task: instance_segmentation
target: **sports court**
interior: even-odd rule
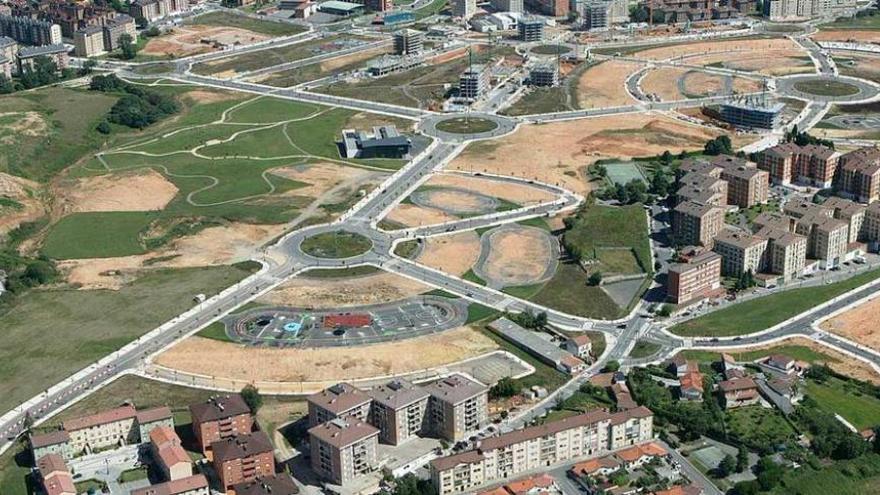
[[[638,179],[646,182],[645,178],[637,164],[630,162],[617,162],[613,163],[603,164],[607,171],[608,178],[616,184],[624,185],[634,179]]]
[[[349,308],[344,311],[316,311],[285,307],[257,308],[247,312],[230,316],[223,320],[228,337],[245,344],[279,347],[314,347],[362,345],[416,337],[459,327],[467,320],[467,302],[436,296],[418,296],[401,302]]]

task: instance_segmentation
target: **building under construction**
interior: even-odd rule
[[[559,73],[557,63],[545,63],[543,64],[538,64],[530,68],[528,81],[531,86],[549,87],[556,86],[559,82]]]
[[[769,102],[764,95],[746,97],[720,105],[720,119],[736,127],[760,129],[772,129],[779,126],[784,103],[778,102]]]

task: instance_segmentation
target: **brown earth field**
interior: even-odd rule
[[[363,346],[296,349],[259,348],[198,337],[190,337],[156,357],[156,363],[172,369],[222,378],[231,376],[240,381],[341,381],[406,373],[446,365],[495,350],[498,346],[490,338],[469,327],[462,327],[432,335],[394,342]]]
[[[149,254],[111,258],[103,258],[59,261],[58,267],[67,282],[75,285],[82,289],[106,289],[115,290],[134,280],[146,270],[167,267],[177,268],[186,267],[224,265],[250,259],[256,247],[280,235],[285,229],[285,225],[256,225],[240,223],[231,223],[226,225],[207,228],[194,235],[180,238],[174,241],[168,246]]]
[[[424,185],[429,186],[453,187],[467,190],[519,204],[523,206],[551,201],[556,197],[551,193],[544,190],[519,184],[495,180],[483,177],[477,177],[454,173],[439,173],[431,177]]]
[[[728,58],[737,57],[736,53],[759,53],[764,54],[770,51],[787,50],[796,55],[806,55],[806,52],[793,41],[786,38],[773,38],[771,39],[748,39],[699,42],[652,48],[637,52],[633,56],[641,59],[660,60],[697,55],[710,55],[726,52]],[[692,63],[695,59],[687,59],[688,63]]]
[[[560,186],[581,194],[587,194],[592,188],[585,175],[585,166],[604,158],[628,158],[655,155],[667,150],[675,154],[685,150],[700,150],[706,141],[719,135],[722,131],[684,122],[659,113],[640,113],[609,116],[545,124],[521,126],[515,133],[496,140],[472,143],[449,165],[449,169],[531,178]],[[754,137],[731,136],[736,148],[753,141]]]
[[[226,45],[248,45],[267,40],[269,36],[264,35],[240,28],[199,25],[189,25],[185,26],[176,26],[171,33],[150,39],[139,53],[154,56],[179,58],[199,54],[220,51],[211,43],[203,43],[202,40],[211,40]]]
[[[876,351],[880,351],[880,326],[876,325],[880,318],[880,298],[875,298],[850,309],[839,315],[825,321],[821,325],[822,329],[842,336],[866,346]]]
[[[151,169],[134,171],[79,179],[66,179],[58,184],[56,194],[61,214],[80,212],[132,211],[143,211],[162,210],[174,197],[179,190],[161,174]]]
[[[625,82],[628,76],[642,68],[642,64],[620,61],[604,61],[584,71],[577,82],[577,88],[578,104],[580,108],[609,107],[629,105],[638,102],[626,91]]]
[[[458,217],[437,209],[419,206],[412,204],[399,204],[389,212],[385,218],[389,221],[395,222],[408,227],[415,227],[443,223],[457,219]]]
[[[472,268],[480,255],[481,247],[479,235],[472,231],[448,235],[431,237],[424,240],[424,245],[416,261],[421,264],[458,276],[462,275]]]
[[[656,94],[663,101],[680,100],[690,97],[680,93],[678,81],[685,76],[685,88],[690,96],[715,95],[723,89],[722,77],[717,75],[691,71],[684,69],[663,67],[651,72],[642,79],[641,86],[644,92],[648,94]],[[760,90],[761,84],[757,81],[737,77],[733,79],[734,92],[741,93],[754,92]]]
[[[284,305],[293,307],[315,309],[333,308],[392,302],[415,296],[431,290],[431,287],[407,278],[383,271],[375,274],[348,278],[322,278],[303,276],[295,277],[256,299],[259,303],[269,305]]]
[[[506,286],[527,285],[537,283],[545,272],[546,268],[554,255],[546,241],[547,233],[540,229],[534,228],[516,228],[487,233],[484,235],[490,235],[490,252],[482,268],[485,275],[493,281],[503,282]]]
[[[716,53],[703,56],[688,57],[685,61],[689,64],[707,66],[711,65],[725,68],[748,71],[769,76],[780,76],[790,74],[814,72],[814,66],[806,53],[798,48],[785,48],[756,52]]]
[[[296,181],[308,183],[310,185],[292,191],[298,196],[318,197],[335,187],[345,184],[354,186],[375,180],[388,174],[359,168],[340,165],[330,162],[318,162],[307,164],[273,169],[272,174]]]
[[[876,384],[880,384],[880,375],[869,365],[861,361],[804,337],[795,337],[770,344],[752,347],[731,349],[718,349],[717,352],[748,352],[772,348],[781,345],[793,345],[806,347],[817,352],[822,353],[837,361],[826,363],[831,369],[838,373]]]
[[[821,30],[811,36],[814,41],[837,41],[846,42],[869,43],[880,43],[880,31],[870,30]]]
[[[4,234],[18,227],[21,223],[35,220],[45,213],[45,208],[38,198],[40,187],[38,183],[4,173],[0,173],[0,198],[11,200],[18,204],[0,205],[0,234]]]

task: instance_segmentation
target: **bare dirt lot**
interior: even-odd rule
[[[315,163],[281,168],[272,170],[273,174],[296,181],[308,183],[310,185],[293,191],[297,196],[304,196],[319,197],[329,190],[341,184],[354,185],[365,183],[386,175],[382,173],[353,167],[349,167],[327,162]]]
[[[411,204],[398,204],[386,217],[387,220],[401,224],[407,227],[415,227],[443,223],[457,219],[458,217],[434,208],[423,207]]]
[[[822,323],[821,329],[841,335],[880,352],[880,326],[876,325],[880,317],[880,298],[876,298],[870,301],[866,302]]]
[[[532,178],[545,182],[558,185],[582,194],[588,193],[592,188],[584,174],[585,166],[603,158],[627,158],[659,154],[666,150],[676,153],[686,150],[701,149],[707,140],[719,135],[722,131],[683,122],[659,113],[642,113],[610,116],[547,124],[522,126],[514,133],[497,140],[473,143],[447,167],[454,170],[475,171]],[[739,138],[732,136],[735,145],[740,146],[754,139],[746,137]]]
[[[495,350],[497,346],[491,339],[469,327],[462,327],[433,335],[377,345],[345,347],[328,347],[312,349],[277,349],[248,347],[237,344],[196,337],[188,338],[157,357],[156,364],[174,369],[218,377],[233,377],[237,380],[258,381],[340,381],[400,374],[446,365]]]
[[[480,244],[479,237],[473,230],[454,234],[427,238],[421,252],[416,260],[418,263],[455,275],[462,275],[472,268],[480,254]]]
[[[499,231],[487,233],[490,237],[490,251],[480,270],[491,283],[507,286],[527,285],[539,282],[544,275],[555,254],[547,240],[548,235],[545,231],[535,228],[503,228]]]
[[[43,204],[36,198],[40,184],[0,172],[0,197],[10,201],[8,205],[0,203],[0,234],[3,234],[17,227],[24,222],[35,220],[43,214],[45,210]]]
[[[259,298],[258,303],[273,305],[284,305],[303,308],[331,308],[391,302],[400,300],[430,291],[431,287],[401,276],[385,272],[381,272],[376,274],[351,278],[317,278],[302,276],[288,281]]]
[[[643,67],[643,65],[631,62],[615,61],[604,61],[584,71],[577,83],[578,105],[582,108],[607,107],[620,106],[631,104],[637,101],[629,95],[625,87],[625,82],[628,76]]]
[[[169,33],[149,40],[140,53],[147,55],[162,57],[172,57],[176,58],[211,52],[219,51],[221,47],[214,47],[215,43],[228,46],[237,45],[247,45],[267,40],[269,36],[238,28],[200,25],[189,25],[187,26],[177,26]]]
[[[642,90],[649,94],[656,94],[662,101],[677,100],[688,98],[717,95],[724,89],[724,77],[718,75],[693,71],[685,69],[663,67],[650,72],[641,82]],[[732,80],[732,90],[737,93],[742,93],[758,91],[761,86],[759,82],[737,77]],[[682,77],[685,94],[681,90]]]
[[[830,31],[822,30],[811,36],[814,41],[837,41],[846,42],[869,43],[880,43],[880,31],[870,30],[841,30],[837,31],[831,30]]]
[[[164,267],[186,267],[224,265],[249,259],[253,253],[255,247],[279,235],[284,229],[284,225],[257,225],[238,223],[233,223],[222,226],[207,228],[192,236],[183,237],[155,253],[134,256],[60,261],[58,266],[68,283],[76,285],[81,289],[108,289],[115,290],[132,281],[146,270]]]
[[[76,212],[137,211],[162,210],[174,197],[179,190],[159,173],[151,169],[145,169],[136,171],[67,181],[59,185],[59,190],[56,195],[59,199],[60,211],[64,214]]]
[[[730,40],[722,41],[710,41],[682,44],[671,46],[653,48],[637,52],[633,55],[641,59],[664,60],[673,58],[700,55],[725,54],[728,58],[737,57],[736,53],[759,53],[763,54],[772,51],[788,50],[794,55],[807,55],[794,41],[787,38],[773,38],[771,39]],[[688,59],[689,64],[696,59]]]
[[[428,186],[440,186],[464,189],[523,205],[528,205],[555,200],[554,195],[544,190],[524,185],[490,179],[483,177],[476,177],[453,173],[441,173],[435,175],[424,184]]]
[[[771,348],[780,345],[793,345],[802,346],[827,355],[832,358],[838,361],[827,363],[830,368],[838,373],[852,377],[861,380],[868,381],[876,384],[880,384],[880,376],[872,367],[865,363],[804,337],[796,337],[779,342],[763,346],[734,349],[718,349],[718,353],[729,351],[737,352],[746,351],[752,351]]]

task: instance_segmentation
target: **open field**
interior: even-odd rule
[[[259,303],[269,305],[283,305],[300,308],[311,308],[318,309],[381,303],[397,301],[429,291],[431,287],[401,276],[385,272],[351,278],[313,278],[307,273],[285,282],[271,291],[257,299]]]
[[[529,285],[540,282],[548,268],[558,255],[553,248],[554,244],[548,238],[549,234],[543,230],[535,228],[503,226],[499,230],[488,232],[484,235],[489,236],[489,253],[479,270],[484,277],[498,285],[509,286]]]
[[[560,263],[552,279],[546,283],[532,296],[527,299],[539,304],[571,314],[584,317],[604,319],[614,319],[621,316],[622,310],[611,298],[608,294],[599,287],[586,286],[587,275],[578,264],[570,263]]]
[[[825,330],[842,336],[880,352],[880,328],[877,324],[880,319],[880,298],[875,298],[821,323],[821,328]]]
[[[880,426],[880,399],[866,394],[844,381],[830,376],[823,384],[809,379],[805,387],[805,394],[815,400],[819,408],[823,409],[832,414],[838,414],[848,421],[858,430]]]
[[[262,34],[270,37],[294,35],[306,31],[303,26],[295,24],[266,21],[245,16],[224,12],[211,12],[191,19],[186,25],[201,25],[236,28]]]
[[[548,201],[555,199],[553,194],[545,190],[520,184],[496,180],[486,177],[471,176],[454,173],[436,173],[423,185],[429,187],[451,187],[470,191],[525,206]]]
[[[468,327],[462,327],[433,335],[380,344],[349,347],[325,347],[317,349],[292,349],[255,348],[196,337],[186,339],[157,357],[157,364],[175,369],[218,377],[231,377],[237,380],[258,381],[326,381],[330,383],[354,379],[405,373],[440,366],[483,354],[498,348],[493,342],[480,333]],[[195,359],[209,354],[213,359]]]
[[[391,52],[393,48],[389,45],[368,50],[363,50],[352,54],[315,63],[255,78],[255,82],[277,87],[289,87],[315,80],[340,74],[361,68],[369,60]]]
[[[201,25],[182,25],[174,28],[169,32],[153,38],[148,38],[143,48],[137,53],[140,58],[148,57],[179,58],[218,51],[222,48],[216,45],[231,46],[245,46],[264,41],[272,37],[244,29],[230,27]],[[203,42],[211,39],[211,43]]]
[[[468,231],[442,236],[431,237],[424,240],[424,246],[416,261],[421,264],[434,268],[453,275],[460,276],[472,268],[479,256],[481,247],[479,237],[474,231]]]
[[[48,256],[55,259],[100,258],[116,257],[142,254],[146,251],[139,238],[139,234],[146,229],[155,218],[155,214],[148,212],[132,212],[116,211],[110,212],[76,213],[65,217],[53,226],[43,244],[43,252]]]
[[[842,81],[816,80],[812,81],[806,81],[795,83],[793,88],[799,91],[813,95],[838,97],[855,95],[859,93],[860,89],[856,86]]]
[[[460,74],[468,65],[468,52],[462,49],[447,52],[427,61],[425,65],[409,70],[377,78],[370,78],[353,81],[335,82],[314,91],[338,96],[362,99],[410,107],[437,109],[447,92],[445,85],[456,85]],[[513,63],[520,59],[510,47],[491,48],[485,45],[474,45],[473,50],[473,63],[486,63],[503,57]]]
[[[307,238],[302,242],[301,247],[302,251],[313,256],[323,258],[348,258],[362,254],[371,249],[372,243],[369,239],[359,234],[341,231],[318,234]]]
[[[516,116],[567,111],[576,109],[573,99],[568,88],[563,85],[550,88],[535,87],[529,90],[509,107],[502,109],[499,113],[503,115]]]
[[[866,79],[876,82],[880,81],[880,55],[874,54],[838,51],[832,53],[838,65],[840,73],[844,75]]]
[[[292,44],[224,58],[217,60],[199,63],[193,66],[192,72],[203,75],[212,75],[216,77],[229,77],[242,73],[280,64],[304,59],[329,52],[363,44],[370,42],[370,40],[362,37],[351,35],[332,35],[325,38],[320,38]]]
[[[827,25],[822,27],[824,28],[810,36],[814,41],[836,41],[847,42],[870,43],[876,43],[880,42],[880,30],[848,29],[837,30],[829,29]]]
[[[57,289],[35,290],[2,315],[5,343],[0,352],[4,365],[0,371],[0,410],[4,411],[136,338],[189,308],[194,295],[200,293],[211,295],[233,284],[253,271],[252,264],[233,266],[174,270],[163,269],[146,273],[130,284],[117,291],[84,291]],[[27,375],[27,380],[16,379]]]
[[[43,215],[45,208],[39,199],[40,185],[35,182],[8,174],[0,172],[0,236],[17,227],[22,223],[33,221]]]
[[[640,204],[622,207],[594,206],[587,208],[577,216],[573,227],[564,234],[564,245],[575,246],[580,252],[584,260],[599,259],[600,270],[615,271],[634,267],[614,255],[619,253],[608,253],[606,248],[627,248],[630,256],[634,253],[639,271],[652,272],[650,247],[648,236],[646,214]],[[625,260],[631,259],[624,255]]]
[[[796,439],[797,433],[791,425],[780,412],[772,408],[768,409],[756,405],[729,410],[725,412],[727,432],[731,437],[753,449],[766,449],[772,446],[783,444],[790,440]]]
[[[588,193],[593,187],[587,180],[583,167],[602,158],[626,158],[659,154],[668,149],[675,154],[685,150],[701,149],[706,141],[720,134],[718,130],[681,122],[659,114],[644,113],[602,117],[567,122],[522,126],[513,134],[491,141],[472,143],[449,165],[449,169],[501,174],[530,178],[561,186],[582,194]],[[744,136],[740,138],[733,137],[735,146],[739,146],[752,139]]]
[[[151,211],[164,209],[178,193],[178,188],[155,170],[147,169],[113,175],[90,177],[69,180],[69,184],[58,184],[59,191],[55,198],[62,204],[56,206],[63,214],[77,212]]]
[[[436,208],[418,206],[413,204],[401,203],[391,210],[384,219],[407,227],[415,227],[443,223],[459,218]]]
[[[642,68],[642,64],[620,61],[604,61],[582,72],[576,84],[577,103],[579,108],[586,108],[629,105],[638,102],[626,91],[625,82],[628,76]]]
[[[497,128],[497,124],[493,121],[488,119],[463,117],[464,118],[456,118],[440,121],[435,127],[440,131],[459,134],[469,134],[489,132]]]
[[[738,349],[719,349],[714,351],[692,350],[681,351],[683,355],[689,359],[696,359],[707,363],[720,360],[720,353],[726,352],[732,355],[737,361],[746,362],[754,361],[773,354],[785,354],[795,359],[807,362],[814,365],[821,364],[827,365],[835,372],[875,384],[880,384],[880,375],[868,364],[804,337],[794,337],[778,343]]]
[[[35,180],[43,181],[74,163],[90,150],[97,148],[105,138],[94,129],[116,101],[116,97],[94,92],[53,87],[4,96],[0,101],[0,157],[0,171]]]
[[[725,87],[722,76],[685,69],[663,67],[652,71],[642,80],[641,85],[644,92],[648,94],[656,94],[662,101],[704,97],[722,94]],[[736,93],[746,93],[759,91],[761,87],[760,82],[738,77],[732,79],[732,90]]]
[[[822,30],[842,30],[873,31],[880,30],[880,16],[874,15],[868,15],[870,16],[842,18],[832,23],[823,25]]]
[[[828,300],[880,277],[880,269],[860,274],[847,280],[827,285],[789,290],[729,306],[725,308],[671,327],[670,332],[683,336],[727,336],[744,335],[766,329],[791,317],[808,310]]]
[[[633,56],[643,59],[660,61],[685,57],[697,56],[701,57],[724,54],[730,59],[737,59],[741,53],[766,53],[772,51],[790,50],[794,53],[805,55],[802,49],[793,41],[786,38],[752,38],[742,39],[713,41],[689,42],[651,48],[638,51]],[[693,59],[688,59],[688,62],[693,62]]]

